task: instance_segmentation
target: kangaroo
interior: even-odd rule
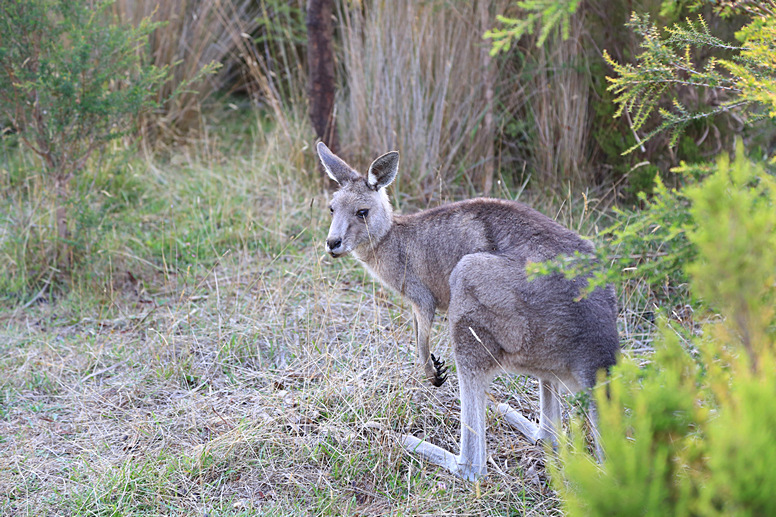
[[[329,203],[332,219],[325,250],[334,258],[352,253],[374,277],[409,300],[413,310],[417,354],[429,382],[438,387],[447,379],[444,363],[429,353],[429,334],[436,310],[447,311],[461,399],[461,434],[459,455],[410,435],[401,437],[404,448],[466,480],[474,480],[487,474],[486,426],[485,422],[486,390],[495,375],[507,372],[536,376],[540,382],[540,415],[538,425],[503,403],[495,409],[534,444],[540,440],[557,443],[556,429],[561,420],[561,388],[574,393],[594,387],[598,371],[614,366],[619,347],[616,300],[613,287],[599,288],[579,300],[580,288],[586,285],[585,278],[566,279],[560,272],[528,280],[525,265],[575,253],[592,254],[593,245],[557,222],[518,202],[481,198],[453,203],[407,215],[393,215],[386,189],[398,174],[399,154],[393,151],[376,158],[363,177],[320,142],[316,150],[328,175],[340,185]],[[595,409],[588,414],[595,438]]]

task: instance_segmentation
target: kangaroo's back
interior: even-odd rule
[[[464,256],[479,253],[510,256],[524,269],[527,262],[542,262],[560,255],[572,255],[576,252],[591,253],[593,249],[590,243],[544,215],[519,202],[482,198],[448,204],[406,216],[394,216],[392,226],[385,236],[366,250],[357,252],[357,256],[382,282],[413,299],[413,289],[421,285],[432,293],[437,308],[445,310],[449,304],[450,275]],[[502,281],[526,283],[525,275],[518,272]]]
[[[465,254],[487,252],[500,254],[507,253],[533,261],[544,261],[561,254],[592,253],[593,246],[577,234],[537,211],[519,202],[498,199],[478,198],[443,205],[406,216],[396,216],[393,221],[397,231],[416,234],[419,242],[443,244],[446,250],[455,249],[452,260],[459,259]]]

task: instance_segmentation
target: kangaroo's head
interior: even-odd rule
[[[326,243],[327,252],[333,257],[338,257],[353,251],[357,252],[369,246],[377,244],[389,231],[392,223],[392,209],[385,188],[392,183],[398,171],[399,156],[397,152],[389,152],[376,159],[369,168],[366,177],[359,174],[340,158],[333,154],[324,143],[318,142],[317,149],[319,156],[328,175],[341,186],[333,196],[329,207],[332,215],[332,220]]]

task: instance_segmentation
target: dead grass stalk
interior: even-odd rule
[[[118,0],[113,7],[119,19],[135,24],[146,18],[164,22],[152,35],[149,42],[152,63],[159,67],[169,66],[173,72],[171,78],[157,94],[158,100],[163,101],[183,84],[188,84],[180,94],[164,105],[163,112],[150,115],[147,125],[164,135],[182,136],[193,130],[200,129],[201,117],[200,109],[202,102],[212,95],[222,91],[232,83],[238,61],[234,44],[236,35],[252,33],[257,27],[258,8],[252,0],[187,0],[183,2],[172,0]],[[212,62],[223,65],[213,74],[207,75],[193,82],[202,68]]]
[[[410,0],[398,0],[394,2],[337,3],[337,15],[340,21],[340,36],[343,44],[342,77],[346,77],[339,103],[338,117],[343,142],[357,142],[358,148],[345,148],[345,152],[366,159],[389,149],[400,149],[407,172],[403,181],[412,189],[430,198],[436,188],[449,187],[453,180],[461,176],[466,179],[482,177],[485,161],[493,160],[492,151],[493,134],[483,130],[483,120],[488,112],[490,100],[486,94],[491,76],[483,67],[482,48],[487,45],[482,39],[481,14],[466,5],[446,2],[417,2]],[[499,13],[506,2],[495,2],[494,10]],[[462,171],[456,168],[457,164],[468,164]]]

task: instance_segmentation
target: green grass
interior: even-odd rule
[[[435,443],[456,451],[461,417],[455,375],[441,389],[428,386],[415,362],[409,306],[373,282],[353,259],[333,261],[323,251],[328,216],[307,129],[301,125],[292,143],[246,116],[237,124],[219,124],[202,143],[169,151],[164,158],[122,153],[94,162],[75,188],[84,226],[76,239],[80,260],[67,288],[43,289],[51,234],[47,195],[41,178],[26,178],[19,169],[35,162],[19,150],[5,152],[3,188],[9,189],[0,226],[0,252],[10,262],[0,275],[2,309],[0,327],[0,513],[11,515],[270,515],[309,514],[491,515],[560,514],[560,503],[549,485],[543,450],[529,444],[491,412],[488,417],[490,476],[475,487],[406,454],[397,440],[401,433],[423,434]],[[541,210],[591,234],[605,212],[571,193],[566,200],[545,203]],[[536,414],[536,384],[530,379],[505,377],[491,385],[492,397]],[[623,311],[624,334],[648,341],[651,327],[643,325],[637,313]],[[437,318],[433,344],[435,353],[453,363],[443,318]]]

